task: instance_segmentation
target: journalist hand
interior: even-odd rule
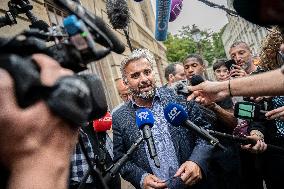
[[[218,82],[205,81],[198,85],[194,86],[188,86],[188,90],[193,92],[187,99],[187,100],[191,100],[195,98],[197,98],[199,103],[204,104],[209,104],[212,102],[218,101],[224,99],[229,96],[228,84],[228,81]]]
[[[33,105],[25,109],[21,109],[17,104],[14,92],[14,84],[10,75],[4,70],[0,68],[0,158],[0,163],[10,171],[9,188],[66,188],[67,178],[69,170],[69,164],[71,155],[77,139],[77,130],[52,113],[44,102],[40,101]],[[37,54],[32,57],[40,68],[41,72],[40,74],[42,83],[48,85],[52,85],[61,76],[74,74],[71,71],[61,68],[57,62],[45,55]]]
[[[174,177],[181,177],[181,178],[185,184],[190,186],[195,184],[202,179],[202,173],[201,169],[195,162],[191,161],[185,161],[187,162],[183,163],[177,171]]]
[[[270,120],[274,119],[278,119],[282,121],[284,121],[284,106],[277,108],[270,111],[265,114],[265,116],[268,117],[266,118]]]

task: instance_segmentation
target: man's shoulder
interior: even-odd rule
[[[128,102],[120,104],[116,107],[113,109],[112,114],[112,118],[115,119],[121,119],[127,115],[131,114],[129,113],[135,110],[131,107],[131,102],[128,101]]]

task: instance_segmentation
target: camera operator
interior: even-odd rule
[[[25,189],[36,188],[46,189],[57,188],[67,188],[67,181],[69,170],[69,166],[70,158],[76,142],[78,133],[77,127],[73,127],[51,112],[45,102],[41,100],[26,109],[22,109],[17,105],[14,88],[14,83],[10,75],[5,70],[0,69],[0,123],[0,165],[9,172],[8,180],[4,181],[2,176],[1,182],[7,185],[0,188],[21,188]],[[72,75],[72,71],[61,68],[57,62],[46,55],[38,54],[34,54],[32,57],[41,70],[40,75],[41,82],[49,87],[54,84],[56,80],[63,76]]]

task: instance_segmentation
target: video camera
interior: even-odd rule
[[[53,31],[49,28],[47,33],[40,27],[31,29],[23,32],[9,39],[0,39],[0,68],[7,70],[13,78],[15,82],[15,90],[18,103],[20,107],[25,108],[33,104],[40,99],[44,99],[47,103],[51,110],[66,120],[78,126],[88,121],[100,118],[107,112],[107,105],[103,86],[101,81],[96,75],[82,75],[82,74],[60,78],[52,87],[45,86],[40,81],[40,70],[32,60],[31,55],[37,53],[42,53],[47,55],[59,62],[61,66],[72,70],[77,73],[86,69],[88,63],[101,59],[113,51],[117,53],[123,53],[125,49],[124,46],[105,24],[102,19],[96,17],[79,4],[70,0],[56,0],[60,5],[67,9],[73,14],[64,19],[64,31]],[[8,2],[9,6],[9,11],[7,11],[5,17],[0,18],[0,27],[12,24],[11,17],[15,18],[19,14],[25,13],[34,24],[37,20],[31,12],[32,7],[27,0],[12,0]],[[54,45],[48,46],[46,42],[55,41]],[[16,19],[14,19],[13,23],[16,23]],[[99,48],[96,43],[101,45]]]

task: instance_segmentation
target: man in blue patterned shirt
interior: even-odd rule
[[[193,101],[186,102],[184,98],[177,96],[173,90],[165,88],[157,88],[155,82],[153,68],[155,61],[153,57],[147,49],[137,49],[121,63],[121,71],[124,83],[128,86],[132,96],[131,100],[123,105],[113,113],[113,126],[114,152],[115,160],[119,159],[141,135],[141,133],[135,123],[135,111],[141,107],[147,107],[152,111],[155,119],[154,125],[151,129],[160,163],[160,168],[157,168],[149,155],[147,145],[142,143],[129,159],[122,167],[120,172],[122,177],[134,185],[134,187],[147,189],[158,188],[171,188],[176,189],[192,187],[197,188],[202,188],[206,187],[206,176],[208,172],[208,161],[211,155],[212,148],[209,144],[187,129],[180,127],[175,127],[166,121],[164,114],[164,108],[170,102],[178,103],[188,110],[189,119],[199,126],[206,128],[210,128],[211,126],[202,115],[198,105]]]

